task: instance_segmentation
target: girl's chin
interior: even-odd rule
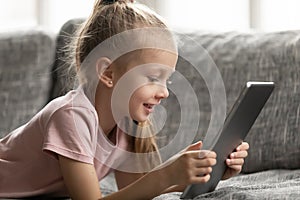
[[[134,119],[132,120],[137,124],[142,124],[147,123],[148,119],[142,119],[138,120]]]
[[[133,121],[137,124],[141,124],[145,123],[149,120],[148,116],[146,117],[132,117],[130,118],[134,120]]]

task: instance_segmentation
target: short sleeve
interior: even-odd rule
[[[86,163],[93,164],[94,157],[96,144],[97,143],[96,134],[97,129],[96,124],[96,119],[92,111],[82,107],[72,107],[68,108],[62,108],[54,112],[47,123],[45,133],[43,147],[43,151],[49,153],[57,158],[57,155],[61,155],[68,158],[78,161]]]

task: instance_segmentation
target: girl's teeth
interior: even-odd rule
[[[148,104],[144,104],[145,106],[146,107],[150,109],[152,108],[152,105]]]

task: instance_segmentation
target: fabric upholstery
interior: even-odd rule
[[[70,47],[72,47],[72,41],[76,39],[74,36],[76,31],[78,27],[83,21],[82,19],[71,19],[64,24],[61,29],[57,36],[56,41],[55,62],[52,69],[52,84],[50,92],[50,96],[49,101],[59,96],[66,94],[70,90],[74,88],[75,81],[74,80],[76,77],[75,73],[75,69],[71,66],[74,61],[68,54],[71,52]]]
[[[12,130],[25,123],[40,109],[44,106],[48,99],[50,80],[50,70],[53,63],[55,50],[55,43],[52,34],[41,30],[25,30],[21,31],[4,32],[0,34],[0,92],[0,117],[1,121],[0,126],[0,138]]]
[[[300,175],[300,170],[270,170],[268,171],[253,173],[250,175],[242,175],[229,179],[225,181],[221,181],[215,191],[197,196],[194,200],[200,200],[204,199],[206,200],[219,199],[226,200],[237,199],[250,200],[257,199],[255,200],[278,199],[299,199],[300,193],[300,181],[299,183]],[[173,200],[180,199],[181,193],[177,192],[173,192],[175,193],[164,194],[157,197],[152,200]]]
[[[244,166],[244,172],[253,172],[271,169],[299,169],[300,165],[300,122],[299,118],[300,112],[300,58],[299,54],[300,48],[300,31],[285,31],[287,32],[265,33],[239,33],[235,32],[221,33],[196,33],[188,35],[196,42],[190,42],[185,45],[188,51],[195,57],[199,57],[196,43],[201,44],[207,51],[219,69],[225,84],[227,99],[227,111],[229,111],[247,81],[274,81],[276,85],[274,92],[260,114],[245,140],[250,143],[249,155]],[[199,85],[204,83],[193,78],[191,81],[197,94],[202,94],[204,85],[199,89]],[[184,72],[188,71],[189,66],[179,63],[177,69]],[[209,115],[202,118],[204,124],[209,124],[210,112],[203,112],[203,115]],[[200,97],[200,108],[204,108],[209,102]],[[198,65],[204,65],[207,63],[199,60]],[[170,105],[171,113],[175,112]]]

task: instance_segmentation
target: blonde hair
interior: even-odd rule
[[[91,51],[99,44],[109,38],[125,31],[130,30],[141,27],[152,27],[167,28],[167,27],[160,17],[160,16],[147,7],[140,4],[135,4],[125,0],[118,0],[111,4],[106,4],[102,1],[96,0],[93,11],[90,17],[86,21],[82,27],[79,33],[79,37],[77,41],[75,53],[76,59],[76,66],[79,67],[84,60]]]
[[[152,28],[152,27],[159,28],[168,28],[159,15],[147,7],[140,4],[132,3],[126,0],[116,0],[111,3],[107,3],[107,1],[97,0],[94,5],[93,11],[89,18],[85,22],[79,30],[77,39],[75,41],[75,47],[74,52],[76,71],[79,72],[81,65],[91,51],[100,43],[113,36],[128,30],[147,27]],[[155,137],[153,131],[151,121],[147,122],[147,127],[144,123],[140,123],[136,126],[134,123],[132,119],[129,125],[129,131],[133,131],[135,136],[128,136],[129,145],[131,145],[130,149],[132,152],[141,153],[157,152],[152,161],[154,167],[160,162],[161,162]],[[150,131],[152,136],[147,138],[139,137],[139,134],[143,134],[143,131]]]

